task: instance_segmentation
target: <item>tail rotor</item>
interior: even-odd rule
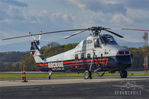
[[[29,32],[29,34],[33,39],[35,41],[40,41],[42,36],[42,30],[41,30],[39,35],[38,40],[36,38],[34,34],[31,33],[33,32]]]

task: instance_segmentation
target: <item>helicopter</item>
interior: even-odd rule
[[[47,78],[51,79],[52,72],[68,72],[66,71],[73,72],[83,72],[84,74],[84,79],[92,79],[92,74],[94,73],[103,72],[100,76],[102,77],[105,73],[106,72],[114,73],[117,71],[121,72],[120,73],[120,77],[123,78],[127,78],[128,74],[127,72],[127,68],[131,67],[132,63],[133,56],[131,52],[129,50],[118,45],[113,36],[109,34],[102,34],[101,31],[105,31],[110,33],[118,37],[123,38],[125,38],[123,36],[114,32],[109,29],[111,28],[107,28],[100,26],[95,26],[97,27],[93,27],[82,29],[78,29],[64,30],[49,32],[42,33],[42,31],[41,30],[39,34],[33,34],[29,31],[29,35],[20,36],[16,37],[12,37],[3,39],[4,40],[14,39],[27,37],[31,37],[34,39],[31,43],[30,53],[31,53],[36,63],[40,70],[45,72],[49,72],[49,77]],[[71,32],[73,31],[77,31],[77,32],[65,37],[65,39],[67,39],[71,37],[87,31],[91,31],[91,33],[86,39],[81,41],[76,47],[70,50],[56,55],[51,57],[45,58],[43,56],[41,51],[40,42],[41,36],[44,34],[49,34],[67,32]],[[133,29],[121,28],[123,29],[121,30],[135,30]],[[37,39],[36,40],[36,36],[39,35],[39,38]],[[141,31],[143,30],[139,30],[137,31]]]

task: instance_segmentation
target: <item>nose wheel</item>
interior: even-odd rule
[[[120,73],[120,77],[123,78],[127,78],[128,75],[126,70],[121,70]]]

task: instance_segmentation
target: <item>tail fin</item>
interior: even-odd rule
[[[45,62],[40,51],[40,41],[42,33],[42,31],[40,31],[41,35],[40,35],[38,40],[36,40],[36,37],[35,39],[34,34],[33,36],[31,32],[30,31],[31,38],[32,36],[34,40],[31,42],[31,46],[30,51],[31,49],[31,54],[32,54],[36,63],[41,63]]]
[[[31,54],[32,54],[34,58],[36,63],[43,63],[44,61],[42,55],[40,51],[39,40],[35,40],[31,42],[31,46],[30,51],[31,49]]]

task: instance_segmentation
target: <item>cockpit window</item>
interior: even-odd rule
[[[110,35],[103,35],[102,38],[106,45],[107,44],[117,44],[113,37]]]

